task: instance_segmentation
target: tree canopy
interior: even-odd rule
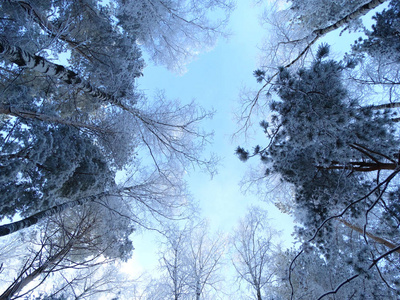
[[[72,282],[59,289],[66,292],[57,294],[55,286],[47,297],[70,297],[76,291],[82,290],[82,284],[90,278],[97,265],[104,262],[129,259],[133,248],[130,236],[135,230],[153,229],[161,233],[167,230],[166,223],[195,214],[195,206],[187,192],[183,175],[189,168],[198,167],[213,173],[215,160],[201,156],[201,152],[211,135],[200,128],[200,121],[213,115],[192,102],[170,101],[161,93],[152,100],[136,87],[136,78],[143,76],[145,63],[142,50],[156,62],[178,72],[201,51],[213,46],[217,38],[225,35],[225,26],[233,5],[230,1],[160,1],[156,0],[126,1],[29,1],[11,0],[0,3],[0,91],[0,192],[2,196],[0,203],[0,236],[29,235],[26,243],[32,245],[29,254],[19,256],[19,271],[14,282],[4,281],[2,299],[34,295],[27,287],[31,281],[36,281],[38,288],[51,274]],[[15,267],[2,263],[0,275],[4,276]],[[220,19],[211,18],[209,11],[219,11]],[[124,179],[116,178],[117,174],[126,174]],[[102,289],[93,287],[93,295]],[[83,289],[82,297],[91,294]],[[4,225],[6,217],[11,222]]]
[[[240,130],[246,131],[257,117],[265,138],[250,151],[248,145],[238,147],[235,152],[243,162],[258,156],[261,181],[246,175],[247,182],[257,182],[259,190],[268,190],[279,182],[291,192],[276,191],[275,205],[294,218],[296,245],[286,250],[278,242],[279,233],[271,229],[266,211],[259,207],[251,207],[239,222],[228,239],[222,234],[213,234],[206,221],[200,221],[197,206],[186,186],[185,177],[194,167],[214,174],[216,159],[202,155],[212,136],[201,129],[201,122],[213,115],[194,102],[167,99],[162,90],[152,98],[138,88],[136,79],[146,75],[147,59],[181,75],[186,71],[185,66],[200,53],[214,47],[218,38],[229,36],[226,26],[235,5],[231,0],[58,0],[32,1],[8,0],[0,3],[0,253],[0,299],[97,299],[104,297],[115,299],[299,299],[355,298],[394,299],[399,297],[400,215],[398,177],[400,171],[399,132],[399,0],[297,0],[257,2],[266,8],[260,19],[269,33],[263,46],[260,67],[253,74],[261,87],[242,102]],[[119,270],[122,263],[130,259],[135,245],[131,237],[140,232],[157,233],[159,266],[154,274],[128,278]],[[341,42],[345,34],[353,40],[340,58],[329,43],[333,36]]]
[[[283,198],[276,206],[285,208],[297,221],[296,237],[302,246],[287,258],[287,274],[282,276],[288,285],[286,292],[277,292],[284,298],[297,299],[302,297],[320,299],[334,295],[340,298],[362,297],[395,298],[398,293],[398,280],[395,273],[399,266],[395,260],[400,242],[396,239],[399,216],[396,208],[397,204],[399,148],[397,105],[398,64],[396,42],[398,27],[398,1],[391,1],[386,9],[379,11],[373,18],[375,23],[370,30],[363,26],[361,17],[385,1],[290,1],[288,7],[275,10],[267,19],[275,30],[271,46],[264,49],[274,53],[261,69],[254,71],[255,78],[262,86],[250,103],[244,103],[244,112],[252,113],[256,105],[270,108],[262,110],[264,119],[260,124],[268,141],[254,147],[253,152],[239,146],[236,151],[241,160],[245,161],[255,156],[260,156],[266,185],[271,184],[268,178],[277,177],[291,187],[293,194]],[[341,60],[330,59],[330,46],[322,42],[322,37],[340,28],[353,31],[355,41]],[[324,278],[316,273],[314,267],[322,264],[330,276],[330,283],[323,282]],[[365,285],[360,295],[356,283]],[[248,115],[244,115],[245,127],[250,124]],[[364,32],[366,37],[357,38],[358,31]],[[298,282],[308,277],[316,282]],[[318,47],[314,46],[319,39],[322,43]],[[302,260],[315,259],[307,262]]]

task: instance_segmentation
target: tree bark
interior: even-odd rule
[[[386,103],[384,104],[371,106],[370,108],[374,110],[387,109],[397,108],[400,107],[400,102],[395,102],[391,103]]]
[[[381,170],[394,170],[398,167],[398,163],[391,163],[371,162],[351,162],[345,165],[335,164],[334,164],[328,167],[324,167],[318,166],[317,169],[336,170],[349,170],[361,172],[369,172]]]
[[[18,221],[6,224],[0,226],[0,237],[5,236],[23,229],[27,228],[36,224],[41,220],[45,218],[61,212],[67,209],[93,201],[106,194],[102,193],[97,195],[91,196],[57,205],[50,208],[37,213],[33,215]]]
[[[5,37],[0,37],[0,56],[2,56],[11,62],[17,64],[18,66],[28,68],[46,75],[58,78],[67,84],[73,85],[82,90],[93,97],[105,102],[115,105],[127,111],[127,109],[121,102],[121,101],[114,96],[103,91],[93,86],[88,82],[84,80],[76,73],[68,69],[61,65],[53,63],[40,56],[28,52],[17,46],[12,46]]]
[[[339,28],[345,24],[349,23],[351,20],[356,19],[366,14],[370,11],[374,9],[381,4],[387,1],[388,0],[371,0],[371,1],[359,7],[358,9],[339,20],[333,24],[322,29],[315,30],[313,33],[317,36],[319,37],[324,35]]]
[[[391,249],[395,249],[398,246],[384,239],[374,235],[371,233],[366,231],[365,234],[367,236],[376,242],[385,246]],[[343,219],[338,219],[341,223],[354,230],[361,234],[364,234],[364,230],[355,225],[352,224]],[[396,252],[400,253],[400,250],[396,250]]]
[[[262,300],[261,292],[259,288],[257,288],[257,300]]]

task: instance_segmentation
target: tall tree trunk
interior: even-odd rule
[[[196,295],[196,300],[200,300],[201,294],[201,289],[202,291],[200,280],[200,278],[197,278],[196,283],[195,291]]]
[[[257,300],[262,300],[261,291],[259,287],[257,287]]]
[[[369,172],[381,170],[394,170],[398,167],[398,163],[391,163],[371,162],[351,162],[345,165],[336,164],[336,163],[328,167],[322,167],[318,166],[317,168],[320,169],[335,170],[333,169],[342,170],[349,170],[361,172]]]
[[[93,86],[88,82],[83,80],[78,74],[68,69],[61,65],[53,63],[40,56],[28,52],[17,46],[10,45],[7,39],[3,37],[0,37],[0,55],[2,56],[11,62],[16,64],[21,67],[25,67],[36,71],[46,75],[55,77],[63,81],[68,84],[76,86],[76,88],[81,89],[86,93],[100,100],[117,106],[125,110],[129,110],[115,96],[107,93]]]
[[[388,0],[371,0],[371,1],[361,6],[353,12],[344,17],[333,24],[322,29],[315,30],[313,33],[317,35],[319,37],[337,29],[353,20],[358,18],[366,14],[381,4],[387,1]]]
[[[107,193],[101,193],[101,194],[90,196],[76,200],[57,205],[28,217],[18,221],[12,223],[6,224],[0,226],[0,237],[5,236],[23,229],[27,228],[36,224],[41,220],[45,218],[61,212],[67,209],[80,205],[94,201],[100,197],[105,195]]]
[[[398,246],[384,239],[374,235],[373,234],[369,232],[365,232],[366,237],[367,236],[376,242],[385,246],[391,249],[394,249],[398,247]],[[352,229],[361,234],[364,234],[364,230],[357,226],[350,223],[343,219],[338,219],[341,223]],[[400,250],[396,250],[396,252],[400,253]]]
[[[391,103],[387,103],[378,105],[371,106],[370,108],[374,110],[386,109],[399,108],[400,106],[400,102],[395,102]]]

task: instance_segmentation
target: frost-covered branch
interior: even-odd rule
[[[337,286],[334,290],[327,292],[320,296],[318,299],[319,300],[329,295],[335,294],[344,286],[353,280],[359,277],[360,277],[361,274],[355,274],[355,275],[349,278],[348,278]],[[392,249],[393,250],[388,251],[377,258],[373,260],[373,261],[369,266],[367,271],[371,270],[380,260],[395,252],[399,252],[400,250],[400,245],[399,245]]]
[[[372,0],[366,3],[365,3],[333,23],[322,28],[315,29],[308,33],[309,29],[304,27],[303,30],[308,34],[300,39],[292,39],[290,36],[283,33],[281,39],[288,39],[284,40],[274,41],[276,49],[269,51],[272,53],[279,53],[278,48],[283,45],[292,47],[292,50],[283,50],[286,56],[289,53],[291,57],[292,52],[298,52],[288,61],[279,61],[273,66],[268,65],[263,67],[266,69],[276,69],[276,67],[289,68],[296,64],[305,57],[315,43],[327,34],[364,15],[388,0]],[[264,78],[262,87],[257,92],[253,98],[244,103],[241,115],[241,120],[245,121],[240,130],[246,131],[250,124],[250,119],[252,114],[260,99],[261,95],[269,93],[274,80],[279,73],[275,71]],[[301,17],[297,18],[289,14],[289,20],[280,20],[274,25],[280,27],[282,22],[299,22],[296,26],[302,26]],[[275,55],[271,54],[266,55],[272,62]],[[280,32],[280,30],[275,30],[275,32]]]
[[[82,129],[86,129],[92,132],[98,132],[104,134],[110,134],[115,132],[112,130],[98,126],[76,121],[64,119],[60,117],[42,113],[29,110],[22,109],[16,106],[10,105],[0,104],[0,114],[12,116],[21,118],[26,119],[39,120],[48,123],[56,124],[60,124],[74,127]]]

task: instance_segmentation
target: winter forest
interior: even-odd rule
[[[400,114],[400,0],[261,0],[257,1],[205,0],[2,0],[0,7],[0,299],[54,300],[87,299],[179,300],[192,299],[274,300],[315,299],[400,299],[400,293]],[[231,146],[218,153],[212,152],[220,124],[210,129],[205,125],[217,112],[196,99],[170,98],[167,92],[150,93],[139,85],[141,78],[156,81],[147,71],[150,65],[159,66],[178,77],[190,71],[192,62],[213,51],[221,40],[228,40],[236,33],[230,29],[231,16],[238,11],[239,4],[255,8],[264,41],[258,45],[257,68],[245,75],[253,84],[239,92],[241,86],[230,86],[237,94],[236,99],[227,99],[236,109],[232,117]],[[188,179],[199,171],[211,179],[227,167],[223,156],[230,154],[247,170],[236,184],[259,202],[248,204],[231,230],[215,229],[201,210],[203,205],[216,199],[194,197]],[[283,241],[281,231],[271,223],[271,206],[292,220],[292,241]],[[152,253],[157,268],[145,271],[131,267],[136,249]],[[148,250],[135,237],[156,236]],[[210,76],[221,66],[215,65],[208,69]],[[221,214],[235,207],[226,207],[214,213]]]

